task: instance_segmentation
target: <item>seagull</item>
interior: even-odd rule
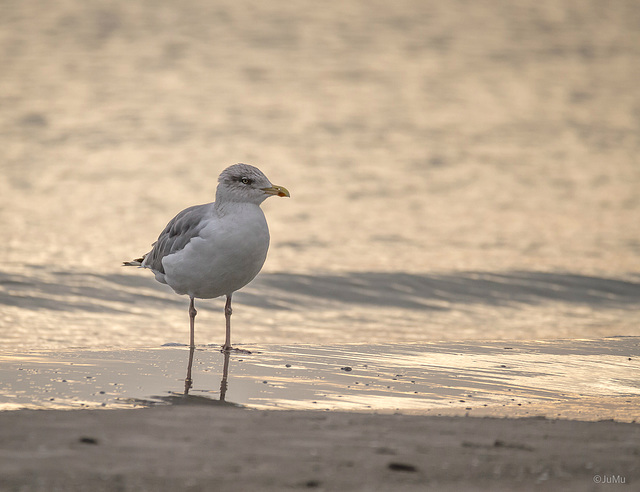
[[[123,266],[134,266],[150,269],[155,275],[156,280],[170,286],[178,295],[189,295],[190,347],[195,347],[194,332],[196,311],[194,299],[208,299],[226,296],[225,308],[226,338],[221,350],[228,353],[232,348],[230,341],[231,295],[252,281],[260,271],[266,259],[270,238],[267,223],[260,204],[270,196],[290,197],[289,191],[281,186],[273,185],[259,169],[250,165],[239,163],[226,168],[219,176],[215,202],[189,207],[179,213],[169,222],[147,254],[135,260],[124,262]]]

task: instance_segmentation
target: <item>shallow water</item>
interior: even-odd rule
[[[634,277],[622,279],[558,273],[530,272],[459,272],[447,274],[421,274],[401,272],[363,272],[359,273],[325,274],[263,273],[250,285],[235,295],[232,334],[233,343],[388,343],[446,339],[452,340],[497,338],[512,339],[540,339],[561,337],[631,335],[637,332],[636,319],[640,302],[640,282]],[[4,318],[4,347],[16,349],[86,347],[147,347],[188,341],[187,300],[154,281],[148,271],[119,269],[105,274],[23,268],[24,274],[1,274],[0,304]],[[223,302],[219,300],[197,301],[196,343],[221,343],[224,336]]]
[[[148,272],[120,268],[120,263],[146,252],[168,220],[183,207],[212,200],[219,171],[240,160],[260,166],[273,181],[291,190],[291,200],[271,198],[264,206],[272,232],[272,247],[262,276],[235,297],[234,343],[392,343],[434,340],[575,338],[635,335],[640,318],[640,194],[637,62],[640,55],[640,9],[634,1],[605,7],[597,0],[574,6],[546,0],[514,5],[490,2],[398,2],[392,4],[351,1],[331,7],[283,2],[194,2],[184,5],[115,1],[106,7],[70,0],[43,10],[38,2],[27,0],[3,5],[0,59],[0,234],[0,333],[5,349],[144,348],[188,340],[187,302],[156,284]],[[197,343],[218,343],[224,335],[220,301],[199,302]]]
[[[0,409],[36,408],[131,408],[167,404],[233,405],[261,409],[307,409],[442,414],[545,416],[559,418],[636,420],[639,416],[640,390],[640,340],[636,336],[594,340],[567,340],[508,343],[497,341],[370,345],[250,345],[243,348],[251,353],[222,354],[214,347],[200,347],[195,351],[191,387],[184,384],[190,350],[185,347],[166,347],[150,350],[105,350],[35,351],[23,354],[4,353],[0,358],[0,374],[3,385],[0,395]]]

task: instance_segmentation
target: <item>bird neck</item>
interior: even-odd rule
[[[214,203],[214,210],[220,215],[226,215],[240,213],[254,212],[258,212],[263,213],[259,205],[254,203],[248,202],[244,202],[224,200],[217,200]]]

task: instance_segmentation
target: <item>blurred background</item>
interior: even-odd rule
[[[150,272],[120,267],[121,262],[144,254],[171,217],[187,206],[213,201],[218,172],[237,161],[257,165],[274,182],[291,190],[291,200],[271,199],[264,204],[273,243],[262,275],[235,298],[234,342],[380,342],[483,338],[577,338],[636,334],[640,316],[640,4],[634,0],[521,1],[431,0],[313,2],[297,1],[154,1],[4,0],[0,20],[0,331],[5,347],[145,346],[188,341],[187,301],[156,282]],[[198,343],[223,342],[222,301],[200,301]]]

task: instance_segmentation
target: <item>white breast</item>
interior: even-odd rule
[[[235,203],[227,205],[212,216],[197,237],[193,238],[182,250],[163,258],[162,263],[165,270],[164,280],[177,294],[186,294],[199,298],[213,298],[232,293],[248,284],[260,271],[265,261],[269,245],[269,232],[265,217],[259,206],[245,203]]]

